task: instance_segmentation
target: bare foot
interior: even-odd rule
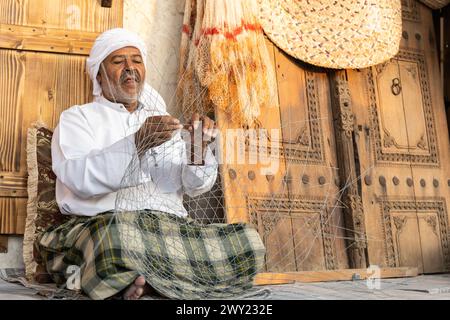
[[[131,284],[122,297],[126,300],[137,300],[141,297],[150,292],[151,290],[150,286],[147,284],[145,278],[142,276],[138,276],[140,277],[137,277],[133,284]]]

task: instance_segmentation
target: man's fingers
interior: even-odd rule
[[[166,123],[162,123],[157,125],[151,125],[153,126],[149,127],[149,131],[153,133],[157,132],[172,131],[179,130],[183,128],[183,125],[179,124],[172,124]]]
[[[157,132],[153,134],[152,135],[150,139],[154,140],[155,141],[159,139],[166,140],[168,140],[172,138],[172,135],[174,131],[164,131],[162,132]]]
[[[161,139],[166,141],[171,139],[173,134],[176,131],[172,130],[167,130],[169,131],[163,131],[153,132],[153,133],[146,136],[141,140],[143,140],[147,143],[153,144],[154,142]]]
[[[204,121],[203,129],[203,133],[211,136],[212,135],[212,131],[215,127],[215,122],[209,118],[207,117],[205,117],[203,121]]]
[[[173,136],[176,131],[183,128],[183,125],[181,125],[179,120],[170,116],[156,116],[147,118],[144,124],[138,131],[136,134],[136,144],[138,148],[138,153],[140,154],[153,147],[158,146],[170,140]]]
[[[217,129],[211,128],[213,129],[208,129],[204,135],[204,141],[210,141],[215,138],[217,137],[218,133],[218,129]]]
[[[183,125],[179,124],[178,125],[170,124],[166,124],[163,126],[158,127],[158,129],[153,132],[157,132],[174,131],[179,130],[183,128]]]
[[[164,116],[156,116],[148,117],[146,120],[146,125],[163,125],[167,124],[172,125],[176,125],[180,124],[180,121],[178,119],[168,115]]]
[[[171,139],[171,135],[169,134],[160,134],[162,135],[155,136],[155,135],[150,138],[145,139],[140,145],[140,150],[147,150],[150,148],[152,148],[160,145],[170,140]]]
[[[180,124],[180,121],[178,119],[171,116],[163,116],[162,121],[166,123],[167,124],[171,124],[176,125]]]
[[[193,121],[198,121],[200,120],[200,116],[199,113],[196,112],[192,114],[191,119]]]
[[[219,131],[215,126],[213,130],[212,128],[212,137],[215,138],[216,138],[219,132]]]

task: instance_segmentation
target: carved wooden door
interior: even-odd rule
[[[257,227],[267,247],[266,271],[290,271],[344,268],[364,268],[370,264],[386,267],[417,266],[420,272],[437,272],[449,270],[448,202],[450,185],[449,176],[449,145],[438,66],[437,54],[431,10],[415,1],[409,0],[403,2],[404,33],[399,54],[389,62],[368,69],[323,73],[312,72],[272,47],[277,75],[279,104],[277,108],[264,110],[258,125],[264,129],[281,128],[278,138],[280,145],[271,156],[280,160],[278,170],[272,174],[259,174],[261,165],[238,165],[227,163],[221,166],[226,210],[228,221],[248,221]],[[219,121],[225,119],[219,114]]]
[[[262,134],[257,132],[259,145],[255,147],[247,136],[245,147],[248,153],[255,152],[261,154],[259,147],[267,137],[267,148],[270,152],[267,161],[258,161],[253,164],[248,162],[242,163],[225,161],[221,168],[222,181],[227,219],[229,222],[246,221],[257,227],[267,249],[265,270],[271,272],[281,272],[311,270],[342,269],[349,267],[344,238],[344,225],[341,206],[333,125],[331,114],[329,82],[326,73],[316,73],[306,69],[296,61],[288,57],[267,41],[272,56],[276,72],[278,88],[277,106],[262,110],[256,129],[268,130]],[[219,124],[223,137],[229,124],[223,114],[217,113]],[[231,140],[222,141],[222,146],[230,145]]]
[[[43,0],[24,1],[4,0],[0,4],[0,164],[0,234],[23,234],[26,214],[27,190],[26,145],[27,130],[34,121],[41,120],[50,127],[55,126],[62,111],[72,105],[88,102],[90,93],[90,82],[85,72],[85,59],[97,35],[104,30],[122,25],[122,0],[113,1],[112,8],[101,7],[100,1],[68,0],[63,1]]]
[[[418,2],[408,0],[403,2],[403,37],[399,54],[389,62],[365,70],[347,71],[351,102],[356,121],[355,138],[360,176],[359,186],[362,196],[368,247],[368,263],[384,267],[417,266],[420,272],[430,273],[450,270],[449,231],[448,213],[450,194],[449,141],[439,73],[438,55],[431,10]]]

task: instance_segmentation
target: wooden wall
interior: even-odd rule
[[[23,234],[25,225],[27,193],[26,150],[26,138],[27,130],[33,122],[40,120],[52,128],[56,125],[62,111],[75,104],[85,103],[90,99],[91,83],[85,71],[85,60],[97,35],[104,30],[122,26],[123,0],[113,0],[111,8],[101,7],[101,1],[69,0],[3,0],[0,4],[0,234]]]

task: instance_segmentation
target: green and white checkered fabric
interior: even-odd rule
[[[138,211],[140,212],[106,213],[91,218],[77,217],[62,225],[46,232],[38,239],[37,246],[44,262],[56,281],[62,284],[65,280],[67,267],[71,265],[81,266],[81,289],[93,299],[105,299],[121,291],[131,284],[139,274],[144,275],[148,283],[163,296],[176,299],[221,299],[241,295],[251,288],[254,275],[263,268],[265,249],[256,230],[244,224],[219,224],[201,225],[190,219],[180,218],[166,213],[151,211]]]

